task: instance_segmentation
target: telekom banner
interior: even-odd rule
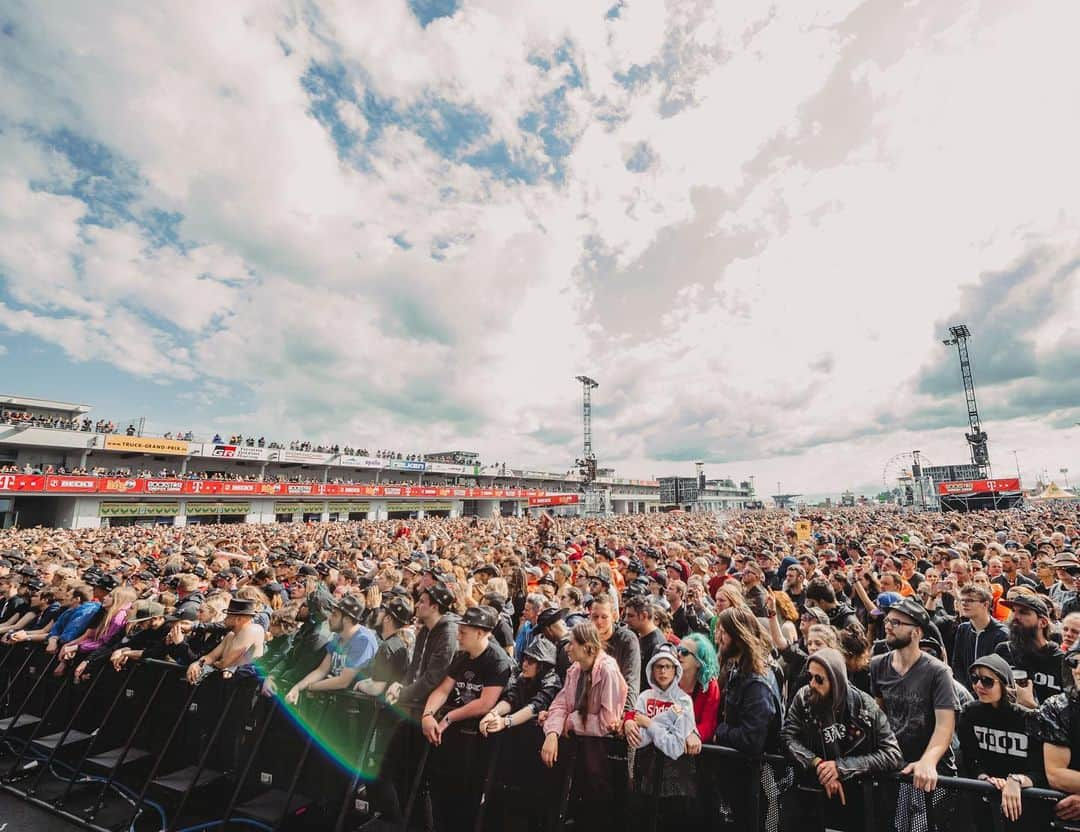
[[[1021,490],[1019,478],[1007,478],[1006,479],[974,480],[942,482],[938,484],[938,494],[942,496],[1002,492],[1017,492]]]

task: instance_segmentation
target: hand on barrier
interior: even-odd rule
[[[286,693],[285,699],[286,703],[294,706],[298,704],[300,691],[297,686],[295,686]]]
[[[433,716],[429,714],[422,719],[422,727],[425,738],[434,746],[440,746],[443,733],[450,723],[445,718],[440,722]]]
[[[541,751],[541,757],[542,761],[548,768],[552,768],[556,764],[558,757],[558,735],[555,733],[550,733],[546,735]]]
[[[1080,820],[1080,795],[1070,795],[1057,802],[1055,812],[1058,818],[1062,820]]]
[[[76,655],[77,647],[73,645],[66,645],[60,649],[58,656],[61,662],[65,662],[71,660]]]
[[[822,786],[827,786],[831,783],[840,781],[838,770],[835,761],[821,761],[818,765],[816,771],[819,782]]]
[[[385,700],[388,704],[393,705],[398,701],[402,687],[401,683],[395,682],[390,685],[385,692],[384,696]]]
[[[1018,820],[1021,814],[1022,806],[1021,789],[1019,783],[1013,780],[995,777],[985,778],[1002,792],[1002,801],[1001,805],[1002,811],[1006,818],[1014,822]]]
[[[697,756],[702,751],[702,741],[699,735],[695,731],[687,737],[685,745],[685,753],[691,756]]]
[[[834,780],[824,786],[826,795],[831,798],[838,796],[842,805],[846,805],[846,799],[841,780]]]
[[[938,773],[935,765],[921,761],[910,763],[903,769],[901,773],[907,775],[909,774],[913,776],[913,784],[915,788],[927,792],[932,792],[937,785],[938,777]]]
[[[480,721],[478,727],[481,734],[486,737],[490,734],[496,733],[502,730],[505,726],[504,719],[492,711],[485,715]]]
[[[275,696],[277,691],[275,682],[271,677],[267,677],[264,681],[261,690],[262,696],[271,697]]]
[[[188,666],[185,676],[187,681],[191,684],[196,684],[201,680],[203,668],[203,665],[201,661],[195,661]]]
[[[110,661],[115,671],[119,671],[126,663],[128,659],[125,649],[121,648],[113,652],[110,657]]]

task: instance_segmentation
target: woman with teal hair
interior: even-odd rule
[[[699,753],[703,742],[710,742],[717,727],[720,704],[720,691],[717,680],[719,669],[718,658],[715,648],[705,635],[690,632],[679,644],[678,651],[682,672],[679,684],[693,701],[697,731],[686,740],[686,753],[694,755]]]

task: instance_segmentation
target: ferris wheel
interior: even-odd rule
[[[896,488],[900,478],[910,478],[915,460],[914,454],[910,452],[895,454],[885,463],[882,473],[882,480],[884,487],[888,490]],[[920,454],[919,462],[923,469],[934,464],[925,454]]]

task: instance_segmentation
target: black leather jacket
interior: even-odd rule
[[[848,684],[840,668],[826,668],[834,680],[833,689],[846,698],[846,705],[836,714],[825,716],[810,706],[810,687],[803,686],[794,698],[781,731],[781,742],[787,753],[802,770],[808,772],[813,770],[815,757],[835,761],[841,779],[847,779],[856,775],[900,770],[904,763],[899,744],[884,712],[868,694]],[[837,651],[823,650],[814,656],[819,657]],[[837,652],[837,663],[842,662]]]

